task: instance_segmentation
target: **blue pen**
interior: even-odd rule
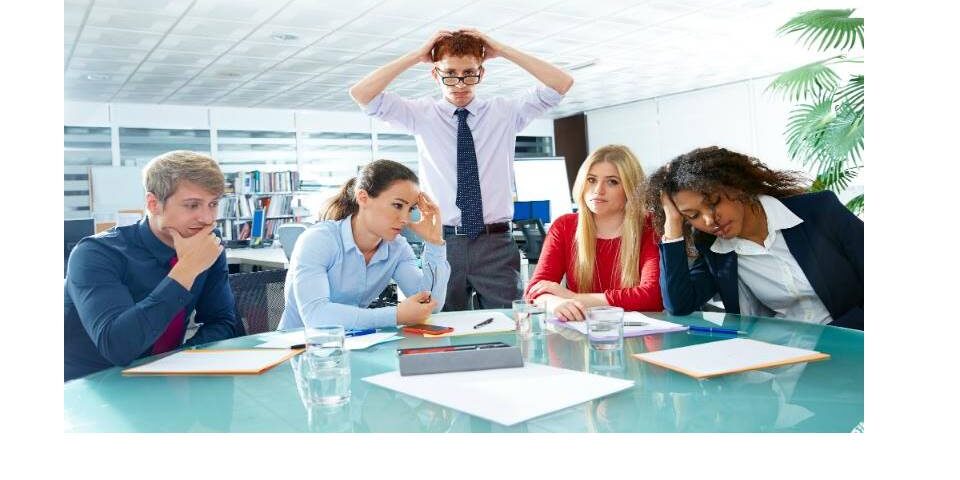
[[[692,326],[688,326],[690,331],[699,332],[714,333],[734,335],[744,335],[748,332],[742,331],[722,328],[710,327]]]
[[[346,330],[345,334],[346,337],[352,337],[366,335],[376,333],[378,329],[370,328],[365,329]]]

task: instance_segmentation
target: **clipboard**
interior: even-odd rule
[[[759,369],[776,367],[798,363],[819,361],[829,359],[830,355],[816,351],[784,346],[743,338],[728,339],[689,346],[632,355],[637,359],[699,379]]]
[[[194,375],[258,375],[304,351],[297,349],[286,350],[274,349],[226,349],[222,350],[206,349],[183,350],[148,363],[123,370],[121,374],[131,376]]]

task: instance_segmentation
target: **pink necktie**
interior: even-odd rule
[[[164,331],[154,344],[152,348],[152,354],[158,354],[173,350],[179,347],[184,334],[186,310],[182,309],[175,315]],[[171,268],[176,265],[178,259],[175,255],[170,262]]]

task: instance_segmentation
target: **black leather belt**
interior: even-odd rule
[[[480,234],[490,234],[503,233],[511,231],[510,222],[503,222],[484,225],[484,229]],[[443,235],[452,235],[463,236],[467,235],[461,226],[453,226],[443,225]]]

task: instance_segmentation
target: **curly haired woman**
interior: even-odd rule
[[[660,279],[665,308],[672,314],[683,315],[698,309],[718,292],[728,313],[775,317],[863,330],[863,222],[844,207],[832,192],[805,193],[806,181],[800,172],[772,170],[755,158],[714,146],[695,150],[677,157],[656,171],[649,179],[647,204],[653,210],[654,224],[661,236],[660,255],[661,260]],[[697,253],[694,262],[688,262],[688,251]]]

